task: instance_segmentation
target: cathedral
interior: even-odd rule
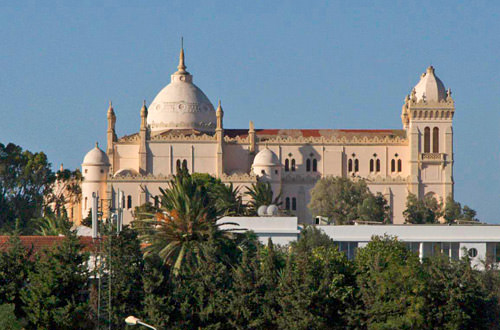
[[[382,193],[390,205],[392,223],[402,225],[407,195],[411,192],[420,198],[431,195],[444,201],[448,195],[453,196],[453,138],[452,121],[454,113],[454,101],[431,65],[421,76],[420,80],[406,97],[401,111],[402,129],[287,129],[255,128],[251,120],[247,128],[225,128],[223,124],[224,113],[220,101],[215,109],[211,101],[193,81],[193,75],[187,71],[182,47],[176,72],[171,75],[170,83],[160,91],[149,106],[144,103],[140,111],[139,132],[118,138],[115,127],[116,117],[111,103],[107,112],[107,143],[105,151],[96,146],[85,155],[82,165],[83,180],[82,185],[81,216],[86,217],[92,206],[92,193],[98,194],[105,209],[116,207],[119,199],[124,208],[124,224],[133,220],[133,208],[148,202],[156,204],[160,186],[164,188],[179,166],[184,166],[191,172],[207,173],[235,186],[241,187],[240,191],[258,181],[270,182],[275,195],[281,193],[282,208],[297,216],[300,223],[312,223],[313,219],[308,207],[310,191],[320,178],[328,176],[359,177],[365,179],[371,191]]]

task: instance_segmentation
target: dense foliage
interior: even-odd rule
[[[390,209],[385,198],[380,194],[375,194],[371,193],[365,181],[360,179],[356,180],[351,180],[350,178],[329,176],[319,180],[311,191],[311,200],[308,206],[314,216],[320,216],[328,218],[328,221],[337,224],[351,224],[354,220],[381,222],[386,223],[390,222]]]
[[[10,231],[17,227],[23,229],[28,227],[28,222],[33,218],[40,217],[43,210],[45,196],[49,195],[55,176],[51,169],[46,156],[43,152],[33,153],[26,150],[23,151],[21,147],[11,143],[6,146],[0,143],[0,231]]]
[[[176,275],[172,275],[173,267],[154,254],[143,257],[136,231],[127,227],[121,233],[104,237],[101,245],[104,271],[99,282],[87,268],[88,255],[72,233],[63,242],[51,249],[33,255],[19,244],[19,240],[14,235],[7,248],[0,252],[0,270],[4,276],[0,297],[0,313],[5,329],[92,329],[98,326],[119,329],[127,328],[122,320],[128,315],[135,315],[161,329],[439,329],[495,329],[499,321],[500,273],[491,267],[481,272],[471,267],[468,259],[453,260],[440,256],[425,259],[423,263],[399,241],[392,237],[376,237],[365,247],[359,248],[354,260],[349,260],[327,236],[315,228],[306,228],[298,241],[287,248],[276,246],[270,241],[265,245],[260,244],[253,235],[247,234],[230,241],[207,240],[202,263],[184,263]],[[101,298],[98,303],[98,286]]]

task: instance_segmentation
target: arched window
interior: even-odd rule
[[[181,160],[179,159],[177,159],[176,164],[176,171],[177,173],[180,172],[181,168]]]
[[[311,171],[311,161],[312,160],[308,159],[306,161],[306,170],[307,172]]]
[[[377,159],[376,162],[376,172],[380,172],[380,159]]]
[[[288,197],[286,197],[285,202],[285,206],[286,210],[290,210],[290,198]]]
[[[188,169],[187,160],[184,159],[182,163],[182,168],[186,170]]]
[[[285,161],[285,171],[289,171],[289,161],[287,158]]]
[[[296,199],[294,196],[292,199],[292,210],[296,210],[297,208],[297,204]]]
[[[125,206],[125,197],[126,196],[122,195],[121,207],[124,208]]]
[[[154,199],[154,207],[158,208],[159,206],[159,200],[158,196],[155,196]]]
[[[402,170],[402,160],[400,159],[399,158],[397,163],[398,167],[398,172],[401,172]]]
[[[312,161],[312,170],[313,172],[317,172],[317,161],[318,160],[314,159]]]
[[[370,168],[370,172],[373,172],[374,170],[374,161],[372,158],[370,161],[370,166],[369,166]]]
[[[395,163],[396,165],[395,159],[392,159],[391,162],[391,172],[395,172],[396,171],[396,167]]]
[[[424,153],[430,153],[430,129],[429,127],[425,127],[424,132]]]
[[[132,197],[133,196],[129,195],[127,197],[127,207],[128,209],[132,208]]]
[[[354,161],[354,171],[357,172],[359,171],[359,161],[360,160],[356,159]]]
[[[348,162],[348,172],[352,172],[353,168],[353,164],[352,159],[349,159]]]
[[[439,153],[439,129],[438,127],[434,127],[433,130],[433,153]]]
[[[296,167],[296,164],[295,159],[292,159],[291,162],[291,171],[295,171]]]

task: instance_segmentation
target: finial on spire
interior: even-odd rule
[[[95,148],[99,148],[98,142],[96,140],[95,144]]]
[[[60,166],[60,171],[63,171],[64,170],[63,163],[61,163]]]
[[[217,110],[217,113],[222,112],[221,101],[219,98],[218,105],[216,112]]]
[[[184,58],[183,40],[183,37],[181,37],[181,48],[180,52],[178,69],[177,73],[186,73],[186,68]]]

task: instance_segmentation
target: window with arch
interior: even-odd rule
[[[292,210],[296,211],[295,210],[297,209],[297,202],[295,197],[293,197],[292,200]]]
[[[396,163],[395,159],[392,159],[391,162],[391,172],[395,172],[396,170]]]
[[[290,198],[288,197],[286,197],[285,202],[285,208],[286,210],[290,210]]]
[[[295,171],[296,169],[296,164],[295,159],[291,159],[291,171]]]
[[[317,172],[317,161],[318,160],[314,159],[312,161],[312,170],[313,172]]]
[[[185,158],[182,163],[183,170],[184,168],[187,169],[188,167],[187,161]]]
[[[356,159],[354,161],[354,172],[359,172],[359,161],[360,160]]]
[[[285,171],[288,172],[289,170],[289,159],[286,159],[285,162]]]
[[[430,153],[430,129],[429,127],[425,127],[424,132],[424,153]]]
[[[132,207],[132,197],[133,196],[129,195],[127,197],[127,209],[131,209]]]
[[[154,207],[158,208],[159,206],[159,200],[158,196],[155,196],[154,199]]]
[[[402,172],[402,160],[400,159],[398,159],[397,164],[397,170],[398,172]]]
[[[433,130],[433,153],[439,153],[439,129],[438,127],[434,127]]]
[[[181,161],[179,158],[176,162],[176,166],[177,170],[181,169]]]
[[[308,159],[306,161],[306,171],[309,172],[311,171],[311,161],[312,160]]]
[[[376,162],[376,172],[380,172],[380,167],[381,169],[380,163],[380,159],[377,159]]]
[[[370,168],[370,172],[374,172],[374,160],[372,159],[370,159],[369,168]]]
[[[354,160],[350,159],[348,161],[348,172],[352,172],[353,170],[353,161]]]

